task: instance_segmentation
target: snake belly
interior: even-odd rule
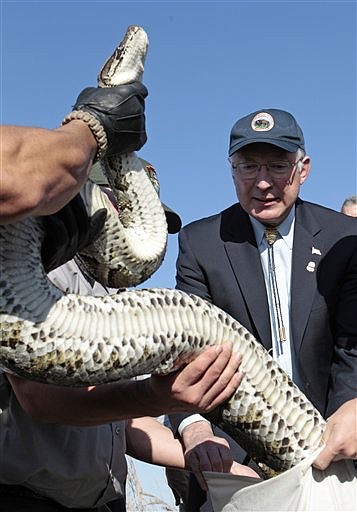
[[[214,412],[214,421],[249,451],[256,460],[277,471],[289,469],[320,446],[325,423],[318,412],[262,346],[244,327],[222,310],[196,296],[169,289],[121,290],[115,295],[96,297],[65,294],[52,285],[44,271],[40,257],[44,230],[40,218],[30,217],[20,222],[0,227],[0,366],[7,371],[32,380],[67,386],[82,386],[102,384],[149,373],[166,374],[179,368],[210,345],[233,342],[234,350],[243,354],[242,367],[245,377],[233,397]],[[118,214],[99,188],[88,180],[81,192],[90,215],[103,206],[108,210],[107,220],[99,238],[78,257],[78,262],[99,281],[106,285],[117,287],[134,286],[146,280],[160,266],[166,250],[167,225],[160,201],[137,156],[133,153],[103,161],[102,165],[117,198],[119,209]],[[141,79],[147,44],[141,27],[130,27],[127,35],[103,68],[103,86],[116,85],[121,78],[121,66],[128,70],[125,80]],[[140,62],[131,75],[135,60]]]

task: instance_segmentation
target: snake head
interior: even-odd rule
[[[98,83],[99,87],[110,87],[142,80],[144,69],[144,65],[148,47],[148,37],[143,28],[134,25],[129,26],[123,39],[116,48],[110,57],[106,61],[102,67],[98,75]]]

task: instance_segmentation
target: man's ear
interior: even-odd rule
[[[300,184],[302,185],[308,177],[310,172],[311,166],[310,158],[309,156],[305,156],[302,160],[302,164],[303,164],[299,172],[300,178]]]

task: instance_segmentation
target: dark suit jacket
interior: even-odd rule
[[[291,334],[296,350],[302,382],[302,390],[324,416],[328,416],[344,402],[357,396],[357,219],[299,199],[296,204],[296,214],[292,266],[291,297]],[[201,296],[223,309],[245,326],[268,350],[271,346],[271,336],[267,297],[260,257],[252,227],[248,216],[238,203],[218,214],[192,223],[179,232],[180,250],[177,263],[177,288]],[[315,271],[311,272],[306,269],[309,262],[315,262]]]

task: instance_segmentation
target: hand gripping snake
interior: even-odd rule
[[[231,400],[214,411],[215,422],[241,444],[259,462],[279,472],[295,465],[320,445],[325,423],[318,412],[262,346],[244,327],[222,310],[196,296],[170,289],[125,290],[104,298],[65,294],[51,284],[42,267],[40,252],[44,231],[40,218],[30,217],[20,222],[0,227],[1,256],[0,301],[1,325],[0,365],[5,369],[28,379],[68,386],[97,385],[148,373],[165,374],[177,369],[208,346],[231,341],[243,356],[242,367],[245,377]],[[160,266],[166,249],[167,227],[160,201],[136,153],[104,159],[100,162],[118,200],[119,213],[115,213],[105,194],[89,180],[80,192],[90,215],[103,206],[108,210],[107,220],[99,238],[78,256],[78,261],[102,284],[118,288],[134,286],[146,280]],[[107,60],[98,76],[99,86],[106,87],[141,79],[148,42],[143,28],[131,26],[111,57]]]

